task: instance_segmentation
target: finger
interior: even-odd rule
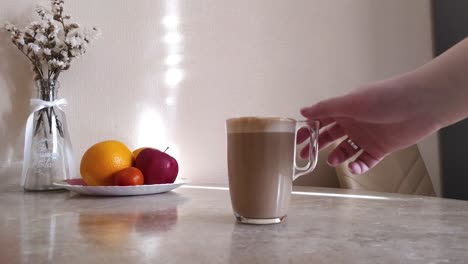
[[[303,127],[298,130],[297,135],[296,144],[300,144],[305,141],[309,138],[310,138],[310,134],[309,130],[305,127]]]
[[[320,132],[318,140],[319,150],[320,150],[326,147],[333,142],[341,138],[347,134],[345,132],[340,125],[336,124],[335,124],[333,125],[332,125],[328,128]]]
[[[348,164],[348,167],[353,174],[362,174],[366,172],[370,169],[376,166],[383,158],[376,158],[372,156],[368,153],[364,151],[364,152],[359,155],[356,159]]]
[[[358,148],[354,149],[347,141],[345,138],[334,150],[333,149],[330,153],[327,160],[328,164],[332,166],[336,166],[344,162],[352,157],[361,150]]]
[[[335,124],[321,131],[319,135],[318,142],[319,150],[321,150],[327,147],[332,143],[337,140],[345,136],[346,134],[344,130],[337,124]],[[303,148],[301,149],[300,156],[302,158],[307,159],[309,155],[309,152],[310,144],[308,144]],[[306,134],[302,135],[307,138],[309,138]],[[305,141],[305,139],[298,143],[299,144]]]
[[[346,95],[341,97],[337,97],[325,100],[318,103],[309,107],[302,108],[300,111],[303,116],[307,118],[314,119],[326,117],[330,117],[346,115],[353,106],[353,100],[347,100]]]
[[[307,159],[309,158],[310,144],[311,143],[307,144],[304,148],[301,149],[300,153],[300,157],[303,159]]]
[[[323,128],[335,122],[336,122],[334,118],[319,118],[315,120],[318,120],[320,124],[320,128]]]
[[[306,127],[303,127],[298,130],[296,142],[297,144],[301,144],[302,143],[309,138],[310,138],[310,133]],[[322,119],[317,119],[318,122],[319,120],[320,126],[319,124],[320,129],[322,129],[331,124],[335,122],[336,121],[332,118],[326,118]],[[315,123],[313,123],[317,120],[308,120],[308,122],[311,127],[315,126]]]

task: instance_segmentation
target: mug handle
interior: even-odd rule
[[[315,120],[309,120],[307,121],[296,121],[295,139],[294,156],[294,172],[293,181],[299,177],[304,175],[313,171],[317,164],[318,154],[318,145],[319,125],[319,121]],[[305,127],[310,134],[309,141],[309,156],[307,164],[305,166],[301,167],[297,165],[297,145],[298,147],[297,141],[298,131]]]

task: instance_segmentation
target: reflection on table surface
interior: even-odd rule
[[[224,187],[198,186],[186,186],[164,194],[127,197],[100,197],[82,196],[67,192],[27,193],[13,185],[1,187],[0,200],[0,224],[2,232],[0,238],[0,255],[3,263],[144,263],[157,261],[161,263],[372,263],[380,262],[387,263],[409,262],[413,263],[442,262],[461,263],[468,258],[464,245],[468,244],[468,238],[465,234],[468,229],[468,203],[464,201],[402,195],[304,187],[295,190],[286,222],[275,225],[257,226],[236,224],[231,208],[228,189]]]

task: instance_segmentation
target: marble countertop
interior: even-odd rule
[[[198,186],[186,186],[164,194],[115,198],[82,196],[65,191],[44,193],[24,193],[18,185],[6,184],[0,187],[0,263],[101,263],[344,263],[468,263],[468,202],[446,199],[321,188],[297,188],[286,221],[277,225],[259,226],[237,224],[233,216],[227,188],[207,188]]]

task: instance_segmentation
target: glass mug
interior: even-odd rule
[[[241,117],[226,120],[229,188],[233,210],[236,218],[239,222],[249,224],[269,224],[280,223],[286,216],[289,206],[292,189],[292,183],[296,178],[312,171],[317,164],[319,121],[298,121],[289,118],[271,117]],[[296,162],[297,136],[299,129],[308,131],[310,138],[309,159],[306,165],[301,168]]]

